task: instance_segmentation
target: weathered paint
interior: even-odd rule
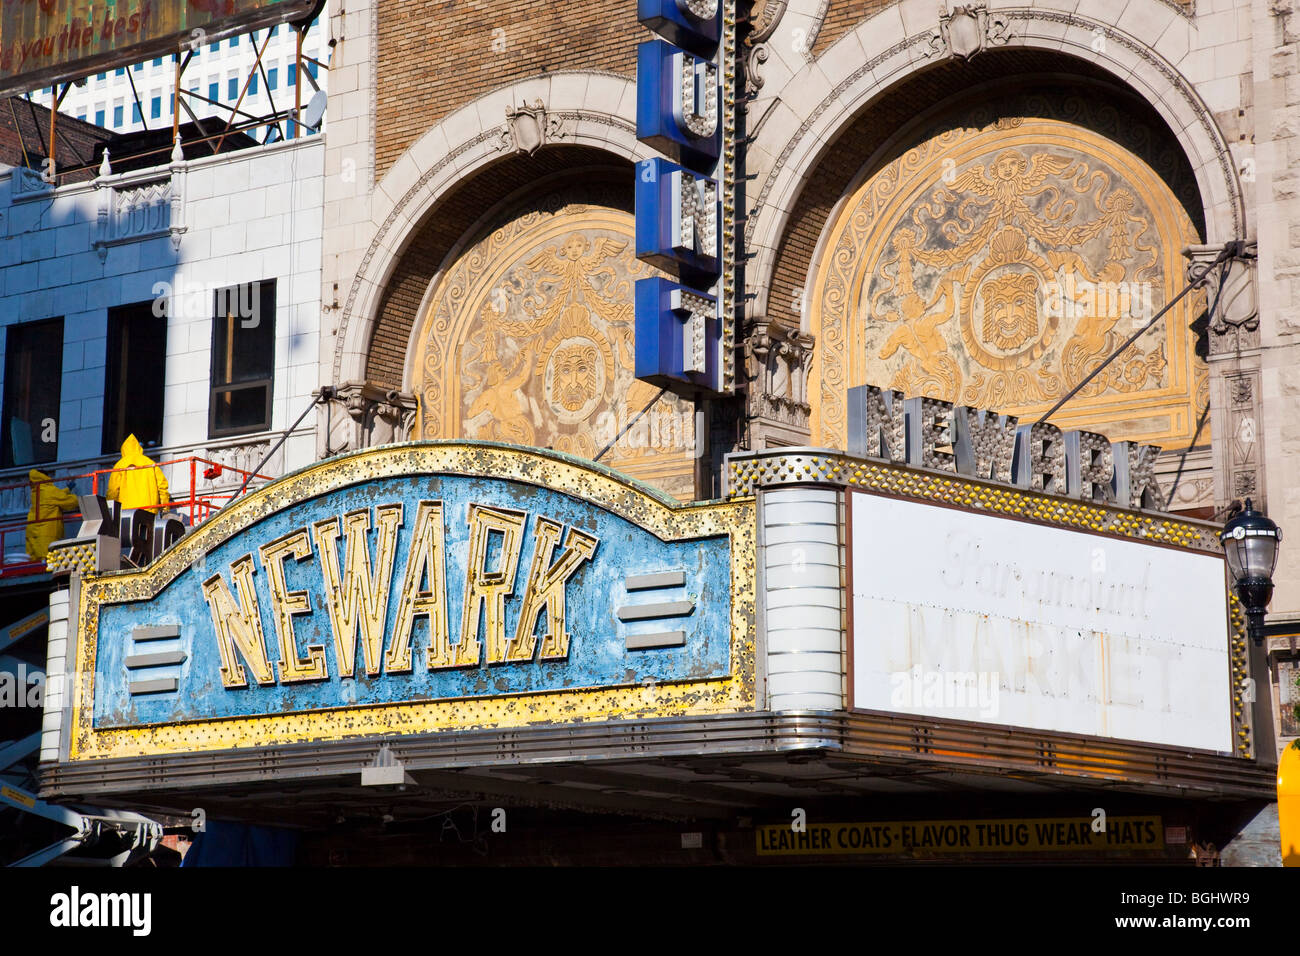
[[[753,502],[743,501],[682,507],[607,470],[549,454],[489,445],[422,443],[368,451],[317,465],[261,489],[191,535],[147,570],[89,578],[82,592],[77,658],[85,679],[76,686],[70,758],[138,755],[361,735],[626,717],[670,716],[753,708]],[[448,618],[453,641],[460,637],[469,547],[471,503],[525,514],[513,595],[505,601],[505,634],[513,635],[528,579],[539,516],[596,538],[599,544],[566,584],[567,657],[547,659],[544,641],[530,659],[428,669],[428,624],[416,624],[411,671],[368,673],[358,645],[353,678],[340,678],[319,554],[282,560],[285,593],[304,592],[311,613],[292,613],[293,639],[300,661],[315,644],[323,648],[326,679],[287,683],[278,667],[274,684],[261,684],[247,667],[247,686],[224,686],[213,621],[201,585],[218,574],[231,584],[230,564],[252,553],[264,647],[273,667],[281,656],[262,548],[324,518],[401,502],[405,521],[398,534],[383,639],[390,642],[418,502],[433,499],[444,502]],[[643,650],[627,647],[628,635],[664,629],[665,619],[620,624],[615,609],[628,604],[627,576],[684,571],[685,585],[657,593],[696,605],[671,625],[686,632],[684,645]],[[126,664],[134,628],[180,626],[184,653],[177,693],[131,697]],[[376,521],[367,538],[371,568],[378,566]],[[334,547],[342,561],[347,543],[340,536]],[[488,555],[486,568],[497,567],[500,555]],[[133,680],[154,676],[137,668]]]

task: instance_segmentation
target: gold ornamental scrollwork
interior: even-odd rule
[[[812,439],[816,444],[845,447],[845,391],[866,383],[1031,418],[1083,379],[1181,289],[1183,247],[1197,241],[1195,226],[1161,174],[1112,138],[1076,121],[1087,109],[1068,102],[1060,108],[1070,119],[999,115],[980,125],[951,124],[934,130],[873,173],[856,189],[832,222],[810,285],[808,329],[821,345],[810,380]],[[1128,348],[1056,417],[1060,425],[1178,448],[1191,443],[1205,398],[1206,369],[1188,327],[1205,305],[1199,291],[1177,306],[1157,328]]]
[[[446,268],[430,294],[428,308],[412,339],[414,390],[421,396],[417,434],[424,438],[469,438],[548,448],[591,459],[632,424],[601,461],[682,498],[692,497],[694,419],[688,404],[672,396],[661,397],[640,420],[632,421],[655,397],[657,390],[634,378],[634,283],[654,271],[634,257],[634,219],[612,186],[588,185],[562,188],[502,212]]]

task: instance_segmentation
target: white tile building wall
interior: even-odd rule
[[[61,316],[65,319],[57,468],[42,466],[43,470],[64,474],[110,466],[117,456],[101,456],[108,308],[169,295],[162,448],[149,452],[157,461],[198,452],[249,469],[310,403],[318,374],[324,137],[311,137],[48,190],[32,173],[10,169],[0,171],[0,331],[14,324]],[[207,440],[213,289],[276,278],[276,345],[271,432],[211,441]],[[179,190],[179,199],[164,199],[170,207],[161,235],[141,239],[122,218],[128,236],[98,252],[94,243],[106,236],[99,219],[113,191],[144,188],[161,176]],[[267,470],[279,475],[314,460],[313,415],[309,415]],[[0,515],[26,509],[25,495],[0,496]],[[0,473],[0,487],[26,478],[27,466]],[[5,336],[0,336],[0,395],[3,387]],[[168,476],[173,486],[189,487],[187,476]],[[175,249],[170,228],[184,226]]]

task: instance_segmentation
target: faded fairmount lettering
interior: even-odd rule
[[[905,398],[901,392],[868,385],[848,389],[848,453],[1009,484],[1029,490],[1069,496],[1122,507],[1162,510],[1166,504],[1154,472],[1160,447],[1125,441],[1112,443],[1100,434],[1084,431],[1065,432],[1049,423],[1019,424],[1017,418],[928,398]]]
[[[525,531],[530,517],[526,512],[471,503],[468,510],[469,542],[458,642],[452,643],[448,613],[445,532],[441,500],[419,501],[409,539],[408,556],[398,589],[395,622],[386,648],[384,626],[393,597],[394,565],[403,526],[403,504],[383,504],[314,522],[263,545],[231,562],[228,579],[218,572],[201,585],[212,619],[220,660],[220,676],[225,689],[247,688],[250,676],[259,686],[323,680],[332,676],[325,642],[301,646],[295,631],[295,619],[314,615],[308,592],[286,587],[286,563],[311,561],[319,565],[336,675],[351,678],[361,669],[368,676],[412,672],[412,630],[417,617],[428,619],[429,643],[424,663],[429,670],[565,659],[573,636],[566,629],[566,585],[592,557],[600,541],[594,536],[539,515],[533,518],[533,546],[513,634],[506,631],[506,602],[515,592]],[[268,600],[278,657],[273,670],[261,611],[263,599]],[[256,562],[264,573],[265,599],[256,585]],[[544,612],[547,629],[537,633]],[[375,541],[373,564],[371,558],[372,523]]]

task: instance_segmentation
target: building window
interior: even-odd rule
[[[121,76],[125,75],[125,68],[119,67],[114,72],[114,76]]]
[[[214,53],[218,51],[219,47],[219,42],[214,42],[209,46],[210,52]]]
[[[151,100],[151,107],[150,112],[151,118],[157,119],[161,117],[162,104],[161,95],[154,95]]]
[[[208,99],[216,102],[219,98],[219,82],[215,81],[209,82],[208,95]]]
[[[267,70],[267,87],[268,91],[276,91],[278,84],[278,68],[272,67]]]
[[[106,78],[106,73],[102,72],[98,74],[96,78],[98,82],[104,82]]]
[[[83,113],[77,115],[78,121],[83,123],[87,121],[87,115]]]
[[[134,64],[134,71],[138,72],[143,70],[143,62],[138,62]]]
[[[98,109],[95,113],[95,125],[99,127],[104,127],[106,114],[104,109]]]
[[[318,69],[316,63],[313,61],[309,61],[306,65],[310,75],[314,80],[318,75]]]
[[[132,123],[137,123],[142,122],[141,112],[139,102],[132,103]]]
[[[9,326],[6,333],[5,371],[2,419],[0,426],[0,466],[9,467],[56,461],[61,391],[63,341],[63,322],[61,318]]]
[[[113,122],[115,127],[120,127],[123,123],[123,106],[119,105],[114,107],[113,114],[114,118]]]
[[[252,73],[248,88],[248,96],[254,96],[258,94],[258,73]]]
[[[235,36],[230,38],[228,45],[231,49],[239,45],[239,36]]]
[[[287,64],[286,76],[287,86],[291,88],[296,85],[297,73],[297,67],[295,63]]]
[[[143,446],[158,445],[162,442],[167,321],[166,314],[155,315],[154,300],[108,309],[102,452],[106,454],[117,452],[128,435],[134,434]]]
[[[237,77],[229,77],[227,81],[228,97],[232,102],[234,100],[239,96],[238,81]]]
[[[275,279],[217,290],[214,296],[209,437],[218,437],[270,429],[275,353]]]

